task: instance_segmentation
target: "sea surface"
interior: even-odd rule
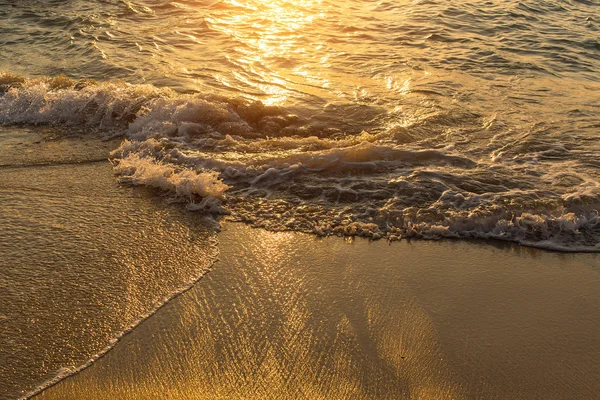
[[[187,202],[190,209],[271,229],[384,238],[495,238],[537,247],[571,251],[600,251],[600,140],[600,18],[598,1],[325,1],[120,1],[0,1],[0,122],[4,125],[48,125],[62,128],[65,137],[74,131],[101,138],[123,137],[123,144],[112,155],[114,167],[122,182],[156,187],[172,193],[172,200]]]
[[[600,252],[600,2],[596,0],[468,1],[274,0],[148,1],[98,0],[0,0],[0,282],[4,295],[0,304],[1,371],[11,379],[9,398],[73,370],[106,347],[108,341],[200,277],[216,257],[213,236],[223,218],[277,231],[292,231],[387,240],[452,238],[508,241],[539,248],[571,252]],[[94,307],[108,304],[105,299],[131,299],[118,322],[93,313],[85,315],[56,314],[63,301],[84,304],[98,280],[77,274],[77,297],[60,290],[65,262],[73,275],[79,262],[94,276],[96,268],[112,265],[100,283],[112,282]],[[32,348],[69,348],[38,339],[67,321],[98,333],[83,352],[73,347],[65,357],[71,367],[51,352],[42,356]],[[19,303],[28,289],[32,294],[55,293],[49,303]],[[152,282],[147,290],[122,287],[117,277],[135,274],[134,282]],[[128,251],[136,245],[157,250],[154,258]],[[26,338],[21,335],[37,323],[41,334]],[[102,168],[111,169],[121,186],[104,177]],[[174,259],[181,262],[175,280],[170,266]],[[89,234],[102,241],[91,245]],[[13,364],[25,360],[35,367]]]

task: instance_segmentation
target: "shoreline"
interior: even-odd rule
[[[73,344],[96,349],[91,359],[74,361],[76,372],[54,356],[39,355],[50,350],[36,341],[29,365],[35,369],[33,358],[63,366],[56,377],[26,395],[42,399],[157,398],[163,389],[179,398],[198,398],[197,387],[217,399],[233,393],[240,397],[376,398],[421,396],[442,398],[505,397],[517,398],[529,389],[527,398],[553,398],[552,394],[578,390],[583,397],[599,389],[599,353],[593,343],[599,339],[600,323],[589,319],[600,312],[599,276],[600,254],[544,250],[499,240],[463,239],[440,240],[408,239],[393,241],[272,231],[222,219],[223,231],[215,236],[216,243],[210,244],[215,228],[198,214],[167,204],[148,189],[118,186],[107,165],[94,161],[119,143],[82,142],[73,149],[72,140],[38,143],[40,133],[16,129],[8,132],[9,145],[0,162],[21,154],[15,165],[0,168],[4,181],[0,196],[7,198],[7,226],[22,233],[16,241],[7,236],[2,241],[15,265],[26,267],[44,259],[44,268],[30,271],[49,285],[46,295],[60,307],[15,308],[45,321],[45,329],[29,321],[14,320],[25,329],[37,329],[35,335],[51,335],[61,325],[60,335],[73,335]],[[93,315],[99,311],[112,325],[110,333],[86,345],[87,330],[104,320]],[[72,280],[85,289],[81,298],[61,297],[62,286]],[[38,229],[50,232],[56,258],[37,252],[48,245]],[[99,288],[75,274],[101,274]],[[87,317],[63,326],[62,314],[81,314]],[[217,264],[210,262],[211,249],[223,252]],[[145,351],[162,367],[158,370],[150,368]],[[149,381],[166,381],[159,389],[141,384]],[[132,299],[138,309],[151,312],[125,311]],[[112,282],[104,268],[122,276]],[[170,291],[163,293],[159,281],[169,282]],[[107,283],[117,285],[105,294],[102,289]],[[113,238],[125,234],[130,245]],[[573,382],[579,382],[580,387],[566,391]],[[152,283],[155,297],[145,292]],[[105,306],[108,298],[114,307],[101,311]],[[97,304],[84,303],[97,297]],[[544,374],[555,377],[549,383]],[[542,349],[536,353],[526,346]]]
[[[226,400],[267,400],[492,399],[529,400],[600,399],[600,69],[600,0],[517,2],[498,1],[214,1],[0,1],[0,200],[0,400]]]
[[[85,370],[103,358],[107,354],[127,335],[134,331],[136,327],[155,314],[163,307],[175,299],[191,289],[205,276],[211,272],[208,268],[198,279],[187,284],[176,292],[172,293],[162,302],[154,305],[155,308],[135,321],[118,334],[115,338],[111,339],[104,349],[101,349],[98,353],[94,355],[84,363],[71,369],[67,367],[63,368],[57,372],[56,376],[34,388],[18,398],[20,400],[33,398],[56,385],[60,384],[63,380],[67,379]]]
[[[54,378],[29,391],[18,399],[27,399],[34,398],[78,374],[91,367],[105,356],[126,336],[134,332],[137,327],[158,312],[164,307],[196,286],[206,276],[211,273],[212,266],[205,273],[192,282],[188,283],[179,291],[172,294],[148,313],[142,316],[119,334],[103,349],[83,364],[71,369],[61,369]],[[220,221],[229,229],[231,225],[236,229],[262,230],[269,234],[275,235],[282,234],[296,234],[312,236],[318,241],[320,240],[336,238],[350,244],[356,240],[371,242],[386,242],[390,246],[403,242],[409,246],[415,244],[419,246],[419,242],[426,242],[431,240],[416,238],[411,238],[392,241],[384,239],[370,239],[357,236],[340,236],[336,235],[320,236],[312,234],[291,231],[273,232],[236,221]],[[575,251],[566,251],[555,249],[546,249],[533,246],[525,246],[515,242],[496,239],[481,240],[477,239],[443,238],[440,242],[447,242],[451,245],[462,242],[476,246],[490,246],[501,251],[515,251],[511,247],[519,246],[518,253],[524,252],[531,256],[540,251],[559,254],[579,253]],[[34,165],[30,167],[48,167],[48,166],[95,163],[100,161],[91,161],[79,162],[75,161],[63,164]],[[24,168],[30,166],[20,166],[14,168]],[[595,252],[582,252],[586,254]]]
[[[0,164],[13,164],[0,169],[0,223],[4,228],[0,233],[0,322],[0,360],[0,399],[12,399],[32,395],[32,391],[83,368],[111,348],[117,340],[174,295],[190,287],[210,269],[218,253],[214,227],[200,216],[176,207],[167,207],[143,189],[123,188],[116,183],[108,161],[98,162],[94,160],[108,154],[115,143],[80,138],[74,147],[70,138],[60,141],[44,141],[40,130],[14,129],[0,130]]]
[[[34,399],[91,398],[153,398],[162,396],[182,398],[279,398],[289,396],[308,398],[416,398],[559,398],[591,395],[600,389],[597,358],[598,322],[587,318],[600,308],[600,296],[593,289],[599,281],[596,255],[576,255],[523,248],[517,245],[493,246],[456,241],[400,243],[371,242],[361,239],[318,238],[298,233],[274,233],[236,223],[225,223],[219,237],[221,256],[210,274],[135,328],[98,362],[37,395]],[[490,260],[502,261],[495,268]]]

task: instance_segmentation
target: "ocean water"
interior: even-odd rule
[[[600,4],[598,0],[466,1],[214,0],[72,1],[0,0],[0,286],[0,362],[6,399],[24,393],[53,377],[66,375],[106,347],[114,337],[201,276],[217,256],[213,240],[214,222],[225,218],[272,230],[381,239],[426,238],[499,239],[534,247],[575,252],[600,252]],[[77,296],[61,289],[61,281],[73,277]],[[112,168],[122,185],[103,178],[101,168]],[[136,197],[130,186],[150,187],[149,196]],[[136,288],[120,285],[119,276],[130,276]],[[94,311],[71,315],[67,305]],[[189,209],[186,217],[163,198]],[[106,276],[95,276],[109,264]],[[86,338],[76,336],[87,331],[95,334]],[[181,270],[170,270],[175,259]]]
[[[0,1],[0,122],[4,125],[49,125],[61,128],[65,137],[77,132],[100,138],[123,137],[123,144],[112,155],[114,169],[124,183],[153,186],[172,193],[171,199],[188,203],[190,209],[271,229],[381,238],[493,238],[564,251],[600,251],[600,151],[600,18],[597,1],[350,1],[315,0],[295,1],[103,1]]]

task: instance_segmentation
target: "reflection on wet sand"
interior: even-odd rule
[[[148,399],[155,398],[198,399],[240,398],[375,399],[544,398],[591,395],[598,387],[598,365],[597,356],[598,323],[584,316],[600,309],[600,296],[592,289],[598,284],[597,255],[566,255],[535,251],[535,256],[515,253],[517,246],[497,247],[461,242],[384,243],[359,240],[351,243],[337,238],[318,239],[302,234],[268,232],[228,223],[220,236],[220,262],[193,289],[170,303],[120,342],[109,354],[92,367],[46,391],[38,399]],[[586,382],[573,389],[572,382]]]
[[[0,129],[0,228],[0,400],[14,399],[51,379],[68,374],[109,348],[116,337],[153,311],[166,300],[200,278],[212,264],[216,256],[214,228],[199,215],[174,207],[165,207],[162,199],[149,197],[148,191],[119,187],[106,160],[111,144],[82,138],[75,147],[71,138],[42,141],[51,132],[37,132],[26,129]]]

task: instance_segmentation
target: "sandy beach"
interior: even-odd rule
[[[67,139],[48,140],[49,132],[25,130],[3,131],[4,165],[1,171],[4,234],[0,236],[3,254],[2,335],[2,398],[11,398],[45,386],[54,377],[70,376],[39,394],[35,399],[219,399],[223,398],[382,399],[592,399],[600,388],[600,330],[599,255],[556,253],[495,241],[377,241],[269,231],[223,220],[221,233],[199,213],[185,211],[180,205],[170,204],[156,191],[118,185],[105,157],[115,144],[90,141],[77,152]]]
[[[80,138],[74,147],[72,139],[52,139],[52,131],[2,128],[0,132],[0,295],[0,399],[14,399],[58,376],[67,375],[109,348],[113,340],[156,309],[160,304],[202,276],[217,257],[214,227],[199,214],[186,212],[181,208],[165,206],[164,200],[148,191],[122,187],[116,181],[106,157],[115,143]]]
[[[552,253],[511,245],[456,241],[374,242],[333,237],[320,239],[304,234],[268,232],[226,222],[219,236],[220,259],[211,272],[186,293],[170,302],[120,341],[110,353],[89,368],[42,393],[37,399],[218,399],[231,398],[262,399],[591,399],[600,391],[600,326],[599,261],[598,255]]]

